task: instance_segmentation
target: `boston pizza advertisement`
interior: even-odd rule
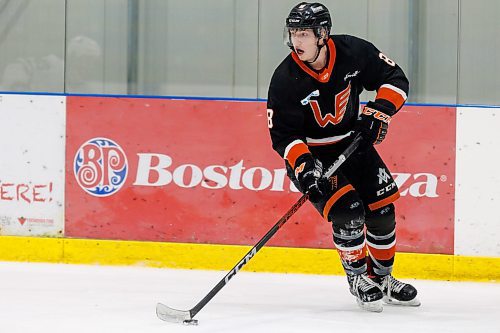
[[[201,243],[253,245],[290,207],[301,196],[287,178],[282,159],[272,150],[267,127],[265,102],[86,97],[67,96],[67,104],[65,236],[69,237]],[[388,137],[379,150],[400,188],[402,197],[397,201],[398,250],[406,252],[437,253],[453,253],[455,138],[454,108],[407,106],[395,117],[389,129]],[[278,246],[320,248],[333,248],[331,226],[323,220],[310,204],[305,204],[268,244]]]

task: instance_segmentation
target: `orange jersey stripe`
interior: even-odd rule
[[[323,210],[323,216],[327,221],[328,219],[328,214],[330,210],[333,205],[341,196],[350,191],[354,189],[352,185],[348,184],[340,189],[332,195],[328,201],[327,201]]]
[[[303,143],[298,143],[293,146],[289,151],[287,155],[285,158],[290,164],[293,169],[295,168],[296,161],[301,155],[305,154],[310,153],[310,152],[307,145],[306,144],[302,142]]]
[[[399,190],[398,192],[397,192],[386,198],[368,205],[369,209],[373,211],[374,210],[378,209],[387,205],[397,200],[400,196]]]
[[[320,82],[324,83],[329,81],[330,77],[331,77],[336,57],[336,50],[335,45],[331,37],[327,42],[328,49],[330,53],[330,56],[328,62],[328,66],[321,71],[322,72],[317,73],[310,68],[303,62],[300,59],[296,53],[294,52],[291,53],[293,60],[299,65],[301,69],[314,78]]]
[[[370,255],[377,260],[388,260],[392,259],[395,255],[395,251],[396,247],[395,245],[388,249],[378,249],[374,248],[369,245],[367,245]]]
[[[404,103],[406,99],[399,93],[394,90],[387,87],[382,86],[378,91],[376,97],[376,99],[384,99],[390,102],[395,106],[396,110],[399,110]]]

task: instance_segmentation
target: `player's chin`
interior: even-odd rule
[[[299,55],[299,59],[303,62],[311,62],[313,59],[313,57],[304,55]]]

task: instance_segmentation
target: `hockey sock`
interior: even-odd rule
[[[382,235],[375,235],[367,231],[366,236],[366,242],[370,258],[371,268],[376,275],[382,276],[391,274],[393,266],[395,253],[396,244],[396,240],[395,229],[388,234]]]
[[[334,227],[334,243],[340,256],[343,267],[348,275],[356,275],[364,273],[367,269],[366,260],[366,244],[363,229],[362,227],[357,229],[351,229],[349,233],[344,230],[336,230],[339,232],[336,232]]]

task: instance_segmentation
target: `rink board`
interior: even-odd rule
[[[62,237],[64,230],[64,164],[66,99],[62,96],[44,96],[0,95],[0,168],[0,235]]]
[[[241,260],[251,248],[247,246],[152,242],[75,239],[59,239],[5,236],[0,238],[0,251],[2,260],[17,261],[63,263],[76,264],[129,265],[138,265],[152,267],[217,270],[229,271]],[[427,279],[436,280],[481,281],[500,282],[500,258],[407,253],[396,253],[395,276],[403,278]],[[329,249],[313,249],[274,247],[265,246],[257,254],[242,270],[248,271],[263,272],[332,275],[344,275],[343,270],[336,251]]]
[[[67,102],[66,184],[66,216],[65,233],[67,237],[103,239],[178,242],[213,244],[249,245],[266,232],[300,196],[285,175],[283,160],[272,150],[267,126],[266,107],[264,102],[150,99],[142,98],[106,98],[69,96]],[[401,199],[397,202],[398,250],[405,252],[453,254],[455,158],[455,109],[447,107],[408,106],[402,109],[391,125],[390,134],[380,151],[400,187]],[[309,248],[333,248],[331,225],[325,222],[310,204],[306,204],[268,244],[274,246]],[[125,174],[110,192],[95,194],[104,184],[93,179],[114,173],[113,164],[104,162],[98,163],[87,157],[100,148],[108,149],[111,144],[117,152],[118,173]],[[91,182],[82,185],[84,167],[90,174]]]
[[[5,94],[0,96],[0,120],[4,127],[0,134],[2,157],[0,170],[0,260],[41,261],[74,263],[135,264],[163,267],[227,269],[276,222],[300,196],[285,175],[282,159],[271,149],[264,103],[230,100],[145,98]],[[402,196],[397,202],[398,240],[397,274],[439,279],[498,280],[500,251],[497,219],[493,216],[500,193],[500,177],[496,169],[497,143],[500,139],[500,108],[411,105],[403,108],[391,124],[388,137],[378,149],[397,182]],[[341,274],[342,270],[332,244],[330,227],[310,205],[306,203],[263,249],[259,260],[248,266],[250,270],[328,274]],[[56,237],[51,239],[24,236]]]
[[[457,111],[457,160],[457,177],[455,235],[455,254],[464,255],[500,257],[500,218],[498,214],[498,209],[500,202],[500,173],[498,169],[499,162],[500,118],[500,108],[459,107]]]

